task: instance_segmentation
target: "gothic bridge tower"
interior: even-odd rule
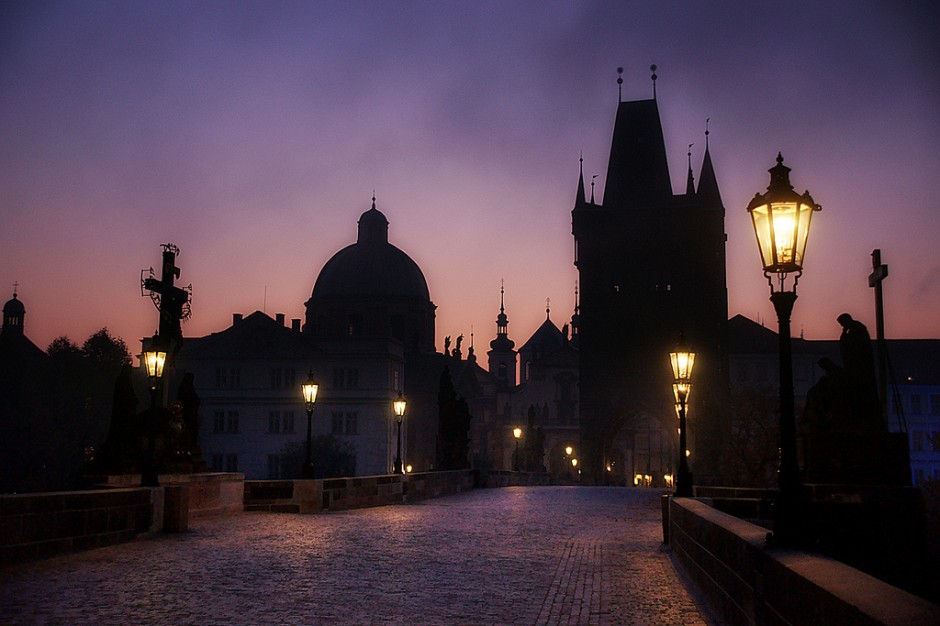
[[[668,353],[675,345],[681,332],[697,355],[689,415],[690,431],[695,433],[694,469],[697,482],[717,481],[717,464],[728,384],[726,347],[727,317],[724,211],[707,143],[697,189],[692,182],[691,162],[685,193],[673,194],[659,112],[655,99],[624,102],[618,104],[602,203],[585,200],[583,169],[571,218],[580,288],[580,403],[583,476],[588,483],[604,482],[603,471],[618,433],[641,415],[656,417],[673,434],[676,423]]]

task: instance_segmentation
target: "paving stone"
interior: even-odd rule
[[[668,553],[662,548],[659,491],[638,489],[563,487],[485,489],[413,504],[310,515],[258,512],[192,521],[186,534],[145,536],[132,542],[0,569],[0,623],[7,624],[271,624],[649,624],[706,625],[712,623],[677,575]]]

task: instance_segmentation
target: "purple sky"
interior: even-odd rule
[[[931,3],[857,2],[678,2],[80,2],[4,3],[0,9],[0,302],[9,298],[15,280],[27,309],[26,332],[41,348],[62,333],[79,342],[104,325],[135,349],[158,323],[151,302],[139,295],[139,270],[159,263],[161,242],[180,246],[181,282],[194,285],[193,315],[183,333],[197,336],[227,328],[233,312],[265,311],[299,318],[323,262],[356,238],[356,222],[374,193],[390,224],[390,240],[421,265],[437,307],[438,349],[444,335],[474,334],[481,357],[494,336],[501,278],[505,280],[510,336],[520,345],[543,320],[547,296],[558,327],[571,316],[575,281],[570,223],[581,151],[587,178],[596,173],[600,201],[617,99],[616,66],[624,66],[623,99],[650,98],[649,64],[658,64],[658,98],[675,190],[684,190],[688,143],[697,179],[703,153],[705,120],[710,117],[710,147],[727,212],[729,311],[776,324],[745,205],[765,188],[778,150],[783,153],[798,192],[808,189],[824,209],[815,217],[792,327],[809,338],[837,337],[836,315],[846,310],[873,328],[873,295],[867,284],[872,249],[879,247],[892,275],[885,284],[888,337],[940,337],[940,206],[936,183],[940,165],[940,24]]]

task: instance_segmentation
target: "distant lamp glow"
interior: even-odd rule
[[[576,468],[578,464],[578,460],[577,458],[573,458],[572,457],[571,462],[572,467]]]
[[[687,460],[687,456],[684,452],[687,444],[687,430],[686,417],[688,401],[691,389],[691,379],[696,355],[685,344],[684,339],[681,334],[675,350],[669,353],[670,362],[674,376],[673,387],[676,408],[679,421],[679,463],[676,481],[675,495],[679,497],[689,497],[693,496],[692,475]]]
[[[573,448],[570,446],[566,446],[565,450],[565,454],[570,457],[573,452]]]
[[[405,466],[405,472],[408,473],[412,473],[413,469],[413,466],[409,464],[410,465]]]
[[[401,428],[407,404],[400,390],[397,399],[393,401],[393,410],[396,416],[397,426],[397,451],[393,470],[395,474],[403,474],[401,450]]]
[[[513,471],[519,471],[520,469],[519,455],[520,455],[519,447],[519,443],[523,430],[519,427],[515,427],[512,432],[513,436],[515,440],[515,449],[513,453]]]
[[[312,418],[318,393],[318,385],[313,375],[313,371],[310,371],[306,380],[301,386],[307,414],[306,453],[305,463],[303,467],[303,477],[307,479],[313,478],[314,470],[312,460]]]

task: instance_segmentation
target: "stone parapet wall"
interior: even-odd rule
[[[366,477],[294,480],[244,481],[244,510],[297,513],[310,513],[370,507],[410,502],[453,494],[473,489],[475,485],[475,473],[471,470],[447,472],[434,472],[399,475],[385,475]]]
[[[860,624],[900,626],[940,625],[940,607],[828,557],[797,551],[765,547],[766,529],[729,515],[692,498],[669,498],[667,510],[668,541],[674,557],[703,593],[714,612],[727,623],[734,625]]]
[[[138,534],[153,530],[154,524],[161,525],[163,493],[161,488],[127,488],[87,491],[37,493],[0,496],[0,565],[37,559],[69,551],[98,547],[130,540]]]
[[[209,472],[190,474],[159,474],[159,482],[161,486],[170,486],[181,485],[186,492],[188,501],[188,518],[193,519],[216,515],[227,515],[239,513],[243,510],[244,474],[236,473]],[[140,474],[125,474],[121,475],[106,475],[88,478],[97,486],[110,487],[130,487],[140,485],[141,479]]]

